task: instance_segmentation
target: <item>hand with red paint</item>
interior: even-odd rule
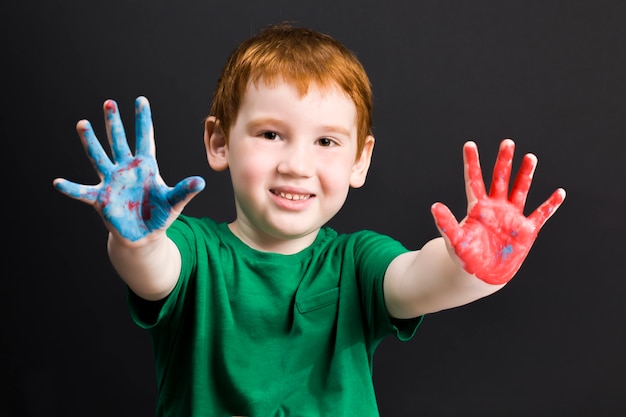
[[[138,97],[135,103],[136,155],[132,154],[127,141],[116,103],[112,100],[107,100],[104,104],[104,109],[107,133],[112,152],[113,160],[108,157],[94,133],[90,123],[86,119],[77,123],[77,130],[86,152],[99,175],[101,182],[93,186],[82,185],[63,179],[55,179],[54,186],[62,193],[91,205],[101,214],[109,231],[120,236],[127,241],[135,242],[150,235],[154,237],[156,232],[163,233],[192,198],[204,188],[205,182],[201,177],[189,177],[180,182],[174,187],[168,187],[161,178],[156,161],[153,128],[150,107],[146,97]]]
[[[464,169],[468,207],[468,214],[459,224],[449,209],[443,203],[435,203],[431,210],[438,228],[445,240],[449,251],[459,259],[464,269],[489,284],[503,284],[512,279],[526,257],[541,227],[563,202],[566,192],[562,189],[558,189],[539,207],[526,218],[523,211],[538,158],[531,154],[525,154],[521,166],[510,193],[508,191],[515,144],[512,140],[506,139],[501,143],[494,169],[491,189],[487,196],[479,161],[477,147],[474,142],[467,142],[464,146]]]

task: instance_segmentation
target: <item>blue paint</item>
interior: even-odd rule
[[[111,136],[113,159],[118,163],[127,161],[132,159],[132,153],[128,145],[125,132],[116,103],[112,100],[109,100],[106,105],[105,116],[111,132]]]
[[[95,186],[87,186],[67,181],[58,182],[56,186],[58,190],[71,197],[91,203],[97,203],[101,208],[104,219],[109,223],[125,238],[131,241],[136,241],[145,237],[152,232],[163,228],[172,214],[173,206],[184,200],[191,194],[202,190],[206,186],[202,177],[188,177],[172,188],[164,184],[158,173],[158,168],[153,149],[151,112],[147,100],[140,96],[136,101],[136,129],[137,155],[133,156],[130,150],[122,123],[114,101],[106,102],[105,109],[106,117],[110,128],[113,162],[109,159],[95,135],[90,124],[86,125],[83,131],[89,157],[103,179],[101,183]]]
[[[149,155],[153,153],[151,148],[152,120],[151,110],[148,102],[145,97],[138,97],[135,102],[135,117],[136,151],[137,155]]]
[[[508,244],[501,249],[499,253],[500,257],[500,260],[503,261],[507,259],[513,252],[513,246],[510,244]]]

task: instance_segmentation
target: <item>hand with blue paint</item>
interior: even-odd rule
[[[90,123],[86,120],[78,121],[77,130],[86,152],[99,175],[101,182],[92,186],[79,184],[63,179],[56,179],[53,184],[59,191],[68,196],[91,205],[99,212],[110,232],[127,242],[137,242],[147,237],[155,238],[164,233],[166,229],[182,211],[185,205],[205,187],[205,181],[199,177],[190,177],[169,188],[161,178],[156,161],[153,127],[149,103],[145,97],[137,97],[135,104],[136,152],[134,156],[129,147],[116,103],[112,100],[107,100],[104,104],[104,109],[107,133],[112,153],[112,160],[107,155],[94,133]]]
[[[531,248],[539,231],[549,217],[554,214],[565,198],[565,191],[559,188],[541,205],[527,217],[523,213],[524,207],[538,159],[533,154],[525,154],[521,166],[510,193],[508,191],[515,143],[508,138],[501,143],[495,165],[490,193],[487,195],[480,166],[477,148],[475,142],[467,142],[464,147],[464,160],[466,191],[468,202],[468,213],[466,218],[459,223],[447,207],[439,202],[432,205],[432,212],[437,226],[446,241],[449,251],[460,260],[465,270],[490,284],[498,285],[506,283],[515,275]]]

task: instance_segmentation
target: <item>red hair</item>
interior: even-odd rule
[[[357,112],[357,157],[361,153],[366,137],[371,134],[372,114],[372,95],[370,82],[364,69],[354,53],[332,37],[309,29],[295,27],[285,22],[267,27],[251,38],[240,44],[229,57],[220,77],[213,96],[211,115],[216,117],[228,139],[229,130],[235,121],[241,102],[250,82],[256,85],[261,81],[270,84],[282,80],[295,86],[301,95],[305,96],[311,83],[322,89],[339,87],[354,102]]]

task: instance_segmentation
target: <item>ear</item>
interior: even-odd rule
[[[375,140],[373,136],[370,135],[366,137],[362,152],[357,158],[353,166],[350,181],[351,187],[358,188],[364,185],[371,161]]]
[[[222,171],[228,168],[228,162],[227,158],[228,148],[226,142],[226,136],[218,120],[214,116],[210,116],[205,120],[204,140],[205,148],[208,162],[212,169],[216,171]]]

